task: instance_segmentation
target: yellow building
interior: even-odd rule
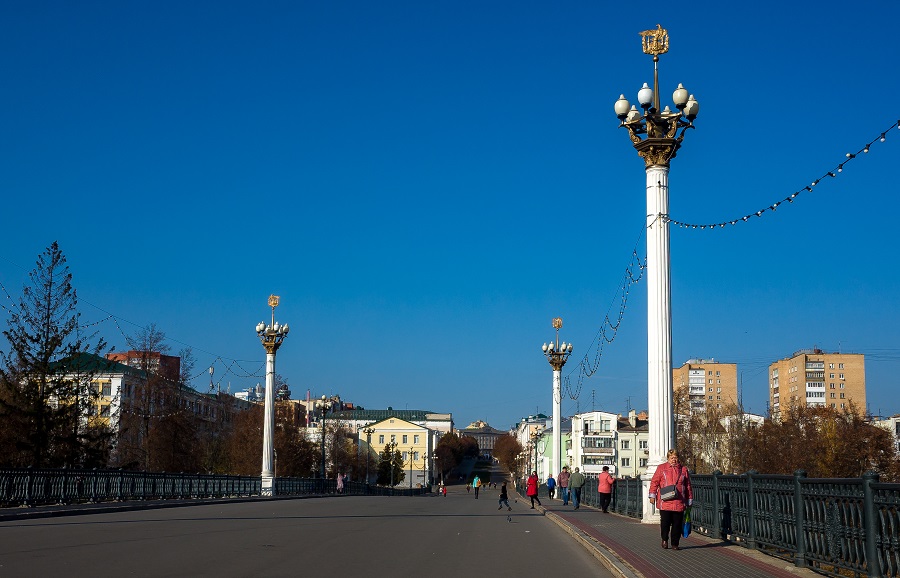
[[[735,406],[738,400],[737,381],[737,365],[733,363],[724,363],[713,360],[697,359],[690,359],[680,367],[673,369],[673,388],[676,399],[686,400],[689,408],[679,409],[678,413],[685,415],[689,413],[704,413],[709,409],[726,411]]]
[[[851,400],[859,413],[864,414],[866,409],[864,354],[847,353],[826,353],[818,349],[796,351],[792,356],[772,363],[769,367],[769,394],[772,417],[777,419],[782,412],[793,406],[799,405],[813,407],[829,407],[837,409],[849,409]]]
[[[360,439],[361,452],[367,452],[375,460],[388,444],[394,444],[396,450],[401,453],[404,465],[405,479],[397,485],[401,487],[420,487],[427,484],[431,474],[429,466],[431,462],[429,458],[435,446],[439,434],[424,427],[398,417],[390,417],[373,423],[365,428],[372,433],[366,432],[365,439]],[[374,478],[375,471],[369,474]]]

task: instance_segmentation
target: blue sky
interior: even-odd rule
[[[701,113],[671,167],[671,218],[688,223],[719,223],[754,213],[808,185],[892,126],[885,140],[793,203],[739,225],[716,230],[671,229],[674,363],[700,356],[739,364],[746,408],[763,414],[767,402],[766,366],[804,347],[866,354],[869,410],[884,414],[899,413],[900,312],[895,244],[900,143],[896,38],[876,26],[900,18],[897,2],[754,2],[721,9],[721,3],[698,2],[689,9],[653,2],[615,12],[603,2],[334,2],[8,2],[0,5],[0,183],[5,207],[0,234],[0,283],[17,296],[38,254],[56,239],[69,259],[86,321],[98,320],[105,339],[122,350],[126,334],[153,322],[169,336],[173,353],[190,344],[197,358],[197,389],[206,389],[210,363],[216,380],[236,391],[261,381],[264,353],[252,328],[269,317],[268,294],[281,295],[277,318],[293,327],[276,363],[297,397],[335,393],[367,408],[392,407],[452,412],[460,427],[480,418],[504,429],[531,412],[551,412],[551,371],[539,347],[553,336],[552,317],[563,317],[562,338],[576,345],[564,375],[572,373],[585,353],[593,354],[604,315],[617,312],[623,275],[635,249],[644,257],[644,167],[612,111],[620,92],[633,101],[642,82],[652,82],[652,60],[641,52],[639,32],[663,24],[672,42],[660,63],[661,101],[681,82],[700,100]],[[614,342],[605,345],[598,372],[563,402],[563,411],[646,409],[646,284],[631,286],[624,320]]]

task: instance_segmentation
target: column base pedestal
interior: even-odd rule
[[[647,524],[660,524],[660,519],[659,512],[654,505],[649,502],[649,490],[651,481],[657,466],[650,466],[645,474],[641,475],[642,483],[643,517],[640,522]]]
[[[261,477],[261,491],[260,495],[266,497],[270,497],[274,495],[274,476],[267,476],[265,475]]]

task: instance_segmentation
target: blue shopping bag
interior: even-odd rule
[[[691,530],[691,508],[689,505],[685,510],[684,517],[684,521],[682,535],[686,538],[690,536]]]

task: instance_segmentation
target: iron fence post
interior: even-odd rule
[[[723,537],[721,533],[722,527],[720,515],[719,484],[719,476],[721,476],[722,472],[717,470],[712,473],[712,497],[713,505],[710,521],[712,525],[710,533],[713,536]]]
[[[797,470],[794,474],[794,515],[795,537],[796,554],[795,555],[795,566],[800,567],[806,567],[806,544],[805,521],[805,513],[800,480],[807,477],[805,470]]]
[[[29,466],[27,470],[25,484],[25,502],[26,506],[30,507],[34,506],[32,493],[33,475],[34,470],[32,466]]]
[[[862,475],[863,485],[864,502],[863,511],[865,539],[865,548],[867,575],[871,578],[880,578],[882,575],[878,553],[877,540],[878,536],[874,490],[871,485],[879,481],[879,475],[871,470]]]
[[[748,519],[748,536],[747,547],[754,550],[756,549],[756,527],[755,504],[754,481],[754,477],[758,472],[752,469],[747,472],[748,488],[748,501],[747,505]]]

